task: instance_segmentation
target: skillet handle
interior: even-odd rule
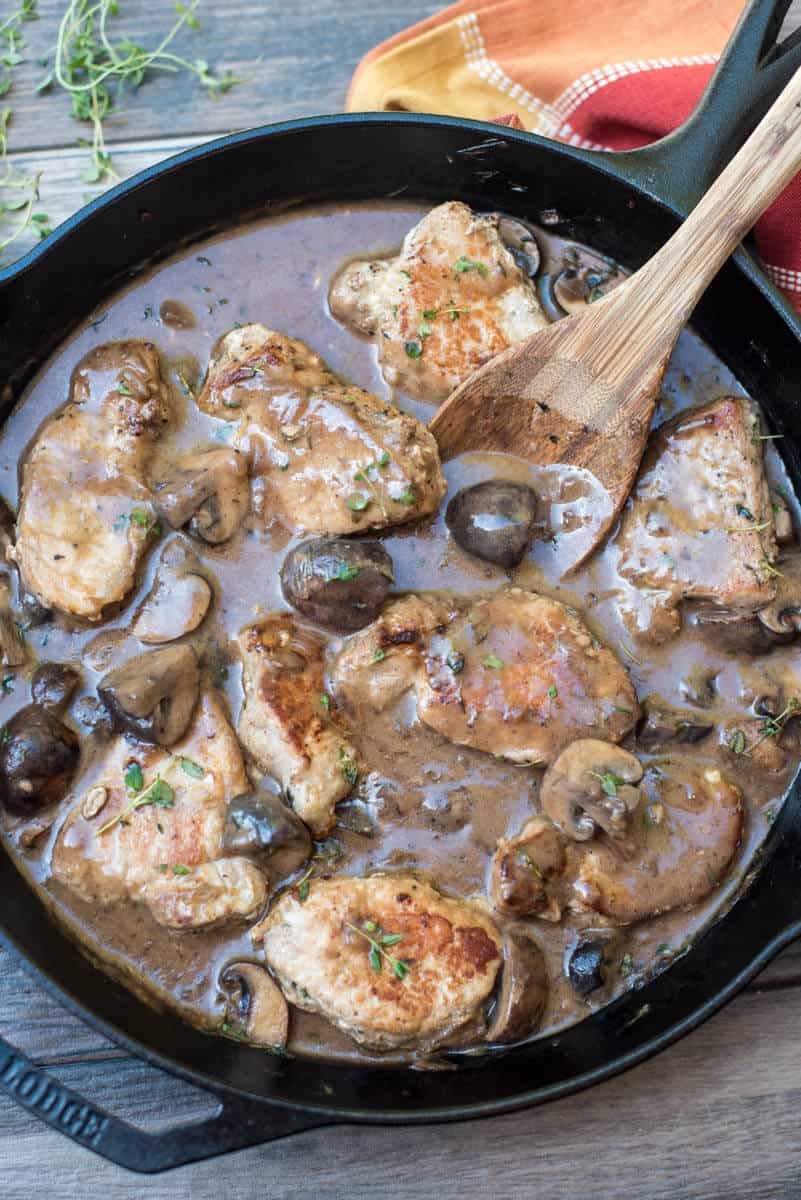
[[[801,64],[801,28],[779,45],[775,41],[792,0],[750,0],[720,57],[720,61],[696,109],[682,126],[657,142],[638,150],[600,154],[631,182],[686,216],[695,206],[765,114]]]
[[[332,1118],[233,1098],[220,1098],[220,1106],[214,1115],[196,1122],[183,1123],[161,1132],[146,1132],[94,1105],[50,1076],[0,1037],[0,1087],[7,1095],[60,1133],[117,1165],[139,1173],[156,1173],[333,1123]]]

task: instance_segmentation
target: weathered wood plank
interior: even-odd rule
[[[753,1200],[797,1196],[801,1129],[797,1119],[801,1049],[801,991],[744,995],[696,1033],[652,1061],[593,1090],[546,1107],[478,1123],[397,1130],[374,1128],[326,1129],[240,1153],[224,1161],[193,1165],[150,1185],[97,1160],[0,1099],[0,1166],[6,1195],[17,1197],[45,1194],[107,1200],[169,1194],[172,1200],[193,1200],[211,1193],[225,1172],[225,1192],[233,1200],[266,1193],[274,1200],[311,1196],[353,1200],[384,1195],[411,1200],[460,1200],[464,1196],[559,1196],[564,1200],[617,1200],[624,1195],[651,1200]],[[59,1069],[60,1078],[123,1116],[136,1117],[150,1126],[166,1113],[182,1119],[208,1112],[208,1106],[184,1086],[138,1063],[125,1060],[100,1071],[88,1064]]]
[[[371,46],[442,7],[437,0],[406,0],[402,5],[370,4],[362,0],[318,0],[314,3],[281,3],[277,0],[203,0],[197,12],[202,25],[198,32],[183,30],[170,50],[191,60],[204,59],[222,71],[227,68],[243,81],[220,99],[213,99],[189,73],[155,75],[137,92],[126,92],[118,112],[107,119],[108,142],[167,136],[220,133],[281,119],[342,110],[348,81],[359,59]],[[22,149],[70,146],[88,130],[70,116],[70,97],[58,88],[39,96],[34,89],[50,68],[35,61],[46,54],[52,60],[59,20],[65,9],[64,0],[39,0],[40,20],[25,24],[26,62],[16,68],[14,89],[4,101],[14,109],[13,148]],[[128,35],[148,48],[153,47],[175,18],[174,4],[139,0],[124,0],[120,17],[110,22],[110,29]]]

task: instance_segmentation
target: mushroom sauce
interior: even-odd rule
[[[733,778],[742,790],[745,820],[740,844],[730,868],[699,904],[624,926],[591,912],[565,912],[560,922],[529,917],[527,925],[546,959],[550,995],[536,1036],[570,1024],[666,967],[733,898],[790,784],[797,760],[790,732],[801,667],[801,650],[787,642],[762,655],[730,649],[694,619],[686,603],[681,630],[662,646],[635,641],[620,613],[638,606],[637,589],[617,572],[620,551],[614,540],[572,575],[598,499],[584,477],[558,468],[536,469],[513,457],[476,454],[443,465],[449,493],[436,516],[377,534],[393,562],[395,592],[433,590],[463,596],[513,585],[569,604],[626,668],[640,701],[655,696],[706,723],[698,739],[650,749],[631,735],[623,742],[648,766],[669,775],[675,754]],[[2,494],[17,509],[19,467],[34,432],[68,397],[71,372],[89,349],[123,339],[147,339],[157,346],[178,418],[157,444],[152,478],[182,451],[226,444],[233,426],[197,410],[193,400],[216,340],[233,326],[255,321],[309,343],[341,378],[387,397],[372,343],[354,335],[333,318],[326,303],[331,280],[349,258],[389,255],[424,212],[421,208],[379,204],[302,210],[232,231],[158,265],[93,314],[42,370],[1,431]],[[76,795],[86,793],[102,759],[103,738],[80,723],[85,697],[95,697],[99,678],[143,648],[131,632],[132,618],[150,587],[164,533],[158,533],[135,590],[110,618],[90,625],[57,616],[29,625],[15,571],[9,571],[12,604],[27,646],[27,663],[4,673],[0,717],[5,724],[30,698],[30,679],[37,662],[71,663],[79,668],[82,680],[65,718],[82,740],[79,774],[59,807],[32,818],[3,814],[4,838],[18,866],[92,958],[156,1006],[167,1006],[211,1033],[241,1037],[219,974],[233,960],[261,961],[247,924],[184,932],[159,925],[144,905],[126,900],[104,906],[84,902],[50,875],[51,854],[59,829]],[[486,903],[490,863],[499,838],[514,836],[538,808],[543,771],[451,743],[418,720],[411,693],[347,732],[359,760],[359,777],[330,834],[314,843],[311,877],[401,870],[416,873],[446,894]],[[241,628],[268,611],[287,609],[278,574],[286,554],[299,539],[281,525],[247,518],[235,535],[219,546],[191,542],[211,578],[214,598],[208,617],[189,638],[200,654],[205,675],[225,693],[234,727],[243,697],[235,640]],[[521,565],[506,571],[460,549],[444,523],[446,502],[460,489],[490,478],[528,483],[538,498],[536,532]],[[722,395],[742,395],[739,384],[690,329],[683,333],[663,384],[657,422]],[[615,282],[617,270],[584,247],[572,246],[535,226],[542,259],[538,285],[546,300],[557,275],[564,303],[582,306]],[[290,1052],[369,1061],[377,1058],[324,1018],[292,1006],[287,1048]],[[603,933],[603,960],[594,964],[595,986],[581,987],[575,951],[587,929]],[[774,442],[764,441],[766,468],[773,494],[786,498],[795,524],[798,509]],[[767,770],[748,750],[763,737],[785,747]],[[396,392],[389,399],[425,423],[434,407]],[[307,873],[305,866],[286,879],[271,877],[271,899]],[[415,1055],[397,1051],[380,1061],[407,1061]],[[509,919],[491,913],[501,930]],[[332,653],[343,642],[331,634]]]

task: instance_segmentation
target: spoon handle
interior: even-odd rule
[[[606,310],[595,333],[604,344],[595,343],[596,363],[608,359],[611,377],[626,372],[620,358],[623,336],[631,339],[623,357],[654,358],[664,348],[668,353],[705,288],[754,223],[801,168],[801,72],[799,68],[769,111],[676,233],[640,270],[598,307]],[[615,310],[619,310],[620,320],[615,321]]]

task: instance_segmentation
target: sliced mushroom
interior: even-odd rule
[[[200,561],[183,539],[177,537],[165,546],[150,590],[136,616],[131,632],[146,645],[157,645],[173,641],[195,630],[205,617],[212,599],[211,587],[202,573]]]
[[[643,768],[636,757],[618,746],[596,739],[581,739],[568,746],[548,769],[543,780],[540,797],[543,810],[565,834],[577,841],[585,841],[595,836],[599,827],[613,837],[621,837],[626,831],[632,812],[640,802],[640,794],[636,786],[642,778]]]
[[[786,642],[795,639],[801,632],[801,554],[794,554],[782,559],[779,565],[780,574],[776,578],[776,596],[773,602],[757,614],[757,620],[773,642]]]
[[[447,526],[456,542],[468,553],[508,569],[517,566],[525,555],[533,534],[537,511],[537,498],[533,490],[524,484],[501,480],[490,480],[461,490],[449,501],[445,516]]]
[[[549,984],[544,956],[533,939],[521,930],[512,929],[505,935],[503,943],[503,966],[499,990],[490,1018],[490,1023],[486,1036],[486,1041],[505,1044],[519,1041],[532,1035],[538,1029],[548,1000]]]
[[[227,1018],[248,1042],[269,1048],[280,1049],[286,1045],[289,1023],[289,1009],[282,992],[264,968],[252,962],[240,961],[226,965],[220,977],[220,985],[227,998]]]
[[[703,717],[695,711],[671,705],[658,696],[650,696],[643,701],[643,717],[638,728],[637,737],[638,745],[651,752],[660,750],[672,745],[683,744],[694,744],[706,738],[714,729],[714,722]]]
[[[363,628],[378,616],[394,578],[392,559],[380,543],[373,541],[352,541],[341,538],[315,538],[300,543],[287,554],[281,569],[281,582],[285,599],[304,616],[318,624],[338,632],[347,633]]]
[[[0,736],[0,792],[4,806],[14,814],[27,817],[33,816],[61,800],[72,782],[80,755],[79,739],[72,729],[65,725],[53,710],[32,704],[19,710],[4,727]]]
[[[171,328],[179,330],[194,329],[198,323],[193,311],[184,302],[173,299],[167,299],[161,303],[159,310],[159,316],[162,323]]]
[[[140,740],[165,746],[173,745],[186,732],[198,696],[199,672],[196,655],[190,646],[182,644],[143,653],[129,660],[103,677],[98,686],[98,694],[112,717],[118,730],[132,734]]]
[[[246,458],[230,448],[213,448],[187,455],[178,460],[165,478],[155,484],[155,504],[161,518],[175,530],[188,524],[189,532],[209,543],[218,544],[230,538],[239,526],[249,508],[249,494]]]
[[[500,216],[498,224],[498,231],[502,240],[518,266],[529,278],[534,279],[538,274],[541,263],[541,255],[538,242],[533,229],[524,223],[507,216]]]
[[[558,880],[565,866],[565,839],[549,820],[539,816],[529,819],[516,837],[500,839],[492,860],[489,892],[492,903],[499,912],[514,916],[536,915],[542,919],[557,921],[561,918],[561,906],[553,886]]]
[[[699,662],[693,666],[685,676],[681,679],[680,688],[682,695],[688,702],[699,708],[706,709],[714,703],[716,695],[716,681],[718,669]]]
[[[23,638],[18,627],[11,604],[10,582],[7,576],[3,575],[0,579],[0,665],[11,667],[18,667],[24,665],[27,660],[27,649]]]
[[[38,704],[59,713],[65,708],[81,681],[80,672],[69,664],[53,663],[42,663],[35,671],[31,681],[32,699]]]
[[[574,885],[573,907],[598,912],[618,924],[628,924],[677,908],[695,905],[705,898],[725,874],[738,847],[743,827],[742,798],[739,790],[716,769],[673,754],[664,764],[649,764],[640,787],[644,803],[638,819],[632,821],[625,843],[601,839],[586,847]]]
[[[223,834],[223,848],[225,853],[252,856],[259,859],[269,858],[271,870],[281,877],[291,874],[306,862],[311,853],[311,838],[307,825],[276,795],[262,789],[254,794],[240,797],[229,806]]]

